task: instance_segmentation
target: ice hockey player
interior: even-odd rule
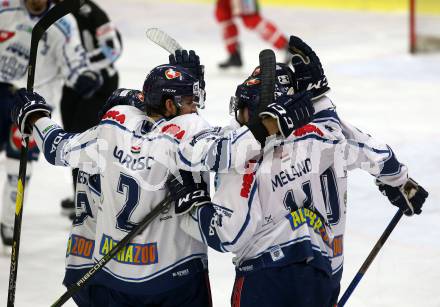
[[[0,2],[0,127],[0,150],[6,150],[6,170],[7,178],[3,191],[1,225],[1,237],[4,245],[11,245],[13,233],[15,202],[21,145],[21,136],[17,128],[12,122],[10,116],[15,89],[26,85],[27,71],[30,49],[31,31],[36,22],[49,10],[50,0],[6,0]],[[38,54],[36,66],[35,88],[52,102],[56,103],[59,99],[61,88],[60,79],[73,88],[81,95],[88,95],[100,86],[98,75],[90,69],[79,39],[78,31],[75,22],[71,16],[66,16],[54,24],[45,34],[39,44]],[[38,156],[38,149],[31,138],[29,152],[28,161],[35,161]],[[32,168],[30,164],[27,169],[27,179],[31,174]]]
[[[66,270],[63,283],[67,288],[76,282],[87,273],[89,269],[93,267],[95,263],[93,256],[95,245],[96,223],[98,208],[101,201],[101,195],[100,174],[91,175],[79,168],[78,173],[74,200],[77,205],[67,246],[66,257]],[[129,105],[137,108],[143,111],[145,107],[141,92],[136,90],[118,89],[108,99],[100,111],[100,118],[116,105]],[[92,304],[99,306],[108,306],[107,294],[105,290],[87,284],[73,296],[73,299],[78,306],[89,306]]]
[[[197,80],[185,69],[179,66],[161,65],[152,70],[145,80],[143,91],[148,118],[139,110],[130,106],[116,106],[106,113],[98,126],[80,134],[67,134],[47,117],[40,118],[47,110],[44,99],[37,94],[19,90],[15,115],[19,127],[24,131],[26,124],[35,125],[33,135],[37,137],[36,141],[50,163],[78,167],[90,174],[99,173],[101,177],[101,195],[105,204],[98,213],[94,255],[95,261],[104,254],[132,228],[157,203],[167,195],[163,186],[172,166],[176,171],[176,163],[181,167],[194,168],[185,164],[197,157],[199,164],[207,165],[206,169],[218,169],[223,159],[215,157],[224,154],[216,151],[222,144],[238,147],[239,141],[251,139],[260,146],[247,127],[243,127],[241,131],[219,141],[211,140],[211,146],[195,146],[198,137],[192,137],[189,144],[184,142],[197,132],[198,136],[204,135],[202,129],[209,126],[196,114],[187,114],[196,112],[194,101],[202,105],[204,94]],[[95,278],[93,287],[106,287],[114,300],[119,302],[128,300],[135,305],[155,302],[159,305],[188,306],[210,306],[209,288],[206,284],[206,246],[180,231],[178,226],[180,218],[172,211],[166,211],[143,233],[139,236]],[[289,109],[275,121],[276,130],[285,126],[276,122],[290,120],[293,125],[311,120],[311,112],[306,116],[311,107],[311,103]],[[205,154],[193,155],[203,147],[208,149]],[[187,150],[180,148],[179,142],[196,150]],[[231,155],[238,150],[229,150],[227,154]],[[297,111],[303,111],[299,117]]]
[[[196,114],[187,114],[196,112],[195,101],[201,107],[205,92],[199,87],[200,74],[196,80],[183,66],[161,65],[152,70],[145,80],[143,91],[148,117],[140,110],[131,106],[116,106],[105,113],[99,125],[81,134],[68,134],[43,114],[48,112],[43,98],[37,94],[19,90],[15,115],[19,127],[24,131],[26,124],[35,124],[33,135],[49,163],[78,167],[89,174],[99,174],[101,179],[101,195],[104,204],[98,214],[95,241],[94,260],[98,259],[128,232],[158,202],[165,197],[166,191],[162,187],[172,167],[177,170],[175,166],[200,169],[190,161],[201,161],[205,168],[201,170],[219,169],[234,164],[234,158],[222,159],[221,156],[234,156],[240,142],[252,140],[260,150],[260,145],[253,135],[270,134],[270,129],[262,133],[260,128],[244,128],[218,140],[209,139],[207,143],[203,136],[217,129],[201,130],[209,126]],[[97,276],[91,288],[98,284],[107,288],[113,299],[120,302],[129,300],[136,305],[154,302],[176,306],[206,306],[210,305],[209,288],[206,284],[206,246],[178,230],[179,218],[173,211],[166,211],[144,233],[139,236]],[[275,131],[286,129],[286,124],[276,122],[289,121],[293,126],[305,124],[311,119],[313,109],[310,103],[291,107],[286,106],[287,112],[275,120]],[[200,64],[194,65],[195,53],[182,52],[176,55],[174,61],[182,62],[197,74],[201,73]],[[130,95],[131,91],[122,91],[119,96]],[[193,148],[187,151],[181,144]],[[198,149],[205,149],[201,155]],[[227,154],[223,154],[222,144]]]
[[[105,11],[94,2],[90,0],[86,0],[79,10],[72,14],[77,22],[82,44],[87,53],[87,57],[94,71],[98,72],[102,78],[103,82],[102,86],[90,97],[80,97],[75,90],[68,86],[64,86],[60,106],[63,127],[66,131],[75,133],[82,132],[98,124],[98,114],[104,103],[118,87],[119,76],[114,64],[117,59],[121,56],[122,50],[122,42],[120,34],[111,21]],[[62,213],[72,219],[75,217],[74,203],[71,197],[63,200],[61,204]],[[73,182],[75,187],[78,170],[74,169],[72,172]],[[56,3],[63,0],[57,0]]]
[[[168,171],[166,167],[156,161],[160,161],[159,153],[153,153],[151,149],[159,150],[160,142],[155,142],[154,146],[143,146],[141,141],[156,129],[173,130],[173,126],[166,127],[166,122],[161,116],[155,117],[156,121],[148,120],[143,111],[131,106],[121,105],[111,109],[103,116],[99,125],[79,134],[68,134],[47,117],[39,119],[35,124],[33,136],[45,132],[35,140],[50,163],[78,168],[89,174],[100,174],[101,198],[96,223],[95,244],[92,259],[97,260],[105,254],[119,241],[161,200],[166,196],[167,191],[160,186],[161,182]],[[138,236],[92,280],[89,287],[90,291],[99,293],[99,297],[91,297],[92,302],[98,303],[108,298],[108,305],[119,305],[198,306],[211,306],[211,302],[206,263],[206,246],[177,230],[176,218],[172,212],[164,211],[143,233]],[[165,116],[171,117],[177,113],[186,114],[197,110],[193,101],[193,94],[199,96],[192,90],[196,80],[182,69],[168,67],[162,68],[161,73],[180,74],[181,79],[166,79],[164,74],[161,80],[168,83],[162,87],[177,89],[174,96],[170,97],[161,109]],[[29,117],[36,113],[41,117],[41,112],[26,110],[26,102],[29,98],[38,102],[35,108],[44,110],[46,104],[41,96],[20,90],[18,93],[21,98],[22,114]],[[174,141],[173,134],[166,134],[160,140]],[[180,100],[178,110],[172,98]],[[129,95],[131,91],[120,92],[122,96]],[[56,150],[51,152],[52,145],[58,145]],[[158,76],[153,72],[149,78]]]
[[[237,17],[241,18],[245,27],[258,33],[261,37],[264,40],[271,44],[275,48],[281,50],[287,50],[288,42],[286,36],[280,32],[275,24],[267,20],[261,16],[257,0],[217,0],[215,13],[217,22],[219,23],[222,29],[224,42],[229,56],[227,60],[219,64],[220,69],[226,69],[232,67],[242,67],[242,59],[240,50],[239,35],[239,31],[237,26],[234,22],[234,18]]]
[[[363,168],[376,178],[376,183],[380,191],[388,198],[391,203],[399,208],[408,216],[421,213],[421,209],[428,195],[427,191],[408,176],[408,171],[406,166],[398,161],[396,156],[389,146],[375,139],[368,134],[363,132],[348,122],[340,118],[336,112],[336,108],[326,94],[329,92],[328,82],[319,58],[309,45],[296,36],[291,36],[289,42],[289,49],[293,56],[292,62],[295,72],[294,76],[296,87],[299,92],[310,90],[314,96],[315,106],[324,103],[330,106],[325,117],[314,121],[325,121],[332,122],[338,125],[347,141],[353,146],[355,154],[361,148],[365,148],[366,155],[350,155],[356,163],[347,163],[346,171],[356,168]],[[343,241],[345,230],[346,212],[347,176],[336,176],[336,189],[338,197],[333,201],[329,200],[329,204],[335,204],[328,207],[327,215],[331,216],[331,225],[334,237],[332,247],[333,252],[332,261],[332,269],[334,284],[334,290],[332,300],[332,305],[336,305],[340,288],[340,282],[342,275],[344,254],[343,253]],[[339,212],[336,216],[333,212]],[[337,204],[339,201],[339,210]]]
[[[285,306],[312,307],[329,306],[332,290],[330,256],[331,233],[326,220],[319,214],[325,210],[323,203],[315,203],[316,207],[298,208],[294,207],[296,203],[300,204],[304,201],[311,203],[311,193],[319,193],[315,182],[320,161],[315,161],[316,157],[308,156],[308,147],[320,146],[320,140],[310,139],[304,140],[292,130],[285,134],[285,143],[277,143],[277,147],[273,147],[274,140],[269,139],[265,146],[263,155],[248,161],[246,171],[241,173],[234,170],[217,174],[216,183],[216,192],[210,204],[200,204],[193,195],[197,195],[206,188],[203,184],[195,183],[190,173],[180,171],[180,176],[171,179],[167,182],[173,201],[187,212],[197,206],[180,225],[187,232],[220,252],[233,252],[237,275],[231,300],[232,306],[250,306],[281,307]],[[259,66],[250,77],[238,87],[233,107],[237,115],[237,121],[243,125],[256,116],[259,99],[260,79],[260,71]],[[311,95],[305,92],[293,96],[292,72],[285,64],[277,63],[277,73],[276,96],[287,104],[294,104],[309,100]],[[323,138],[333,140],[331,133],[325,133]],[[302,186],[308,194],[299,192]]]
[[[377,178],[380,190],[386,194],[391,202],[409,215],[419,214],[428,193],[413,180],[408,177],[407,168],[398,161],[390,148],[350,125],[340,120],[331,101],[325,94],[330,90],[318,57],[301,39],[292,36],[289,43],[293,56],[294,73],[279,64],[278,70],[285,70],[284,74],[278,72],[278,80],[290,80],[294,91],[300,95],[309,92],[314,99],[315,117],[312,123],[298,129],[284,141],[267,145],[261,158],[249,162],[248,174],[221,173],[216,181],[217,190],[210,205],[200,205],[191,196],[201,192],[205,187],[192,181],[192,177],[181,171],[181,180],[172,179],[168,183],[173,200],[190,211],[192,206],[198,206],[182,224],[184,230],[219,251],[232,251],[236,256],[235,261],[237,276],[232,297],[232,306],[333,306],[337,301],[340,279],[342,272],[347,186],[347,171],[356,168],[362,168]],[[237,88],[236,96],[232,101],[239,122],[245,123],[259,103],[258,69],[253,75]]]

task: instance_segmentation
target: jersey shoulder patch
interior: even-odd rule
[[[166,133],[171,134],[180,140],[187,137],[190,137],[195,134],[206,128],[210,127],[208,123],[203,118],[196,114],[186,114],[178,116],[167,122],[162,126],[161,131]]]
[[[173,123],[168,123],[170,124],[166,124],[161,128],[161,132],[164,133],[171,135],[177,139],[180,140],[182,139],[186,132],[186,131],[181,128],[180,126]]]
[[[112,109],[108,111],[103,115],[102,120],[112,120],[117,122],[122,125],[123,124],[125,123],[126,115],[117,110]]]
[[[315,134],[323,138],[324,134],[318,126],[312,124],[308,124],[304,126],[299,128],[294,131],[294,135],[297,137],[302,137],[311,134]]]

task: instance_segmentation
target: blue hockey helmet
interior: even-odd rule
[[[247,107],[249,111],[249,116],[253,117],[255,112],[257,112],[259,103],[261,84],[261,72],[259,66],[254,69],[252,74],[241,84],[237,87],[235,95],[231,97],[229,109],[231,115],[235,115],[237,119],[237,113],[241,108]],[[283,94],[294,95],[294,85],[293,72],[285,63],[276,63],[276,75],[274,96],[277,97]]]
[[[163,110],[165,99],[172,98],[178,109],[182,106],[182,97],[188,96],[192,96],[198,108],[204,108],[204,90],[200,88],[199,82],[188,70],[181,66],[165,64],[153,68],[147,76],[143,85],[143,93],[147,110],[154,111],[160,114]]]

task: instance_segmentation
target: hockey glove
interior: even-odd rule
[[[133,106],[137,108],[142,111],[145,111],[145,104],[143,95],[141,91],[121,88],[114,91],[110,97],[107,100],[101,109],[98,114],[99,120],[101,120],[104,115],[112,108],[119,105],[126,105]]]
[[[282,95],[276,98],[275,102],[267,106],[265,110],[259,114],[261,116],[259,117],[270,116],[277,120],[279,131],[284,138],[286,138],[291,135],[293,131],[311,122],[314,117],[314,108],[311,99],[311,93],[307,92],[303,92],[295,95]]]
[[[409,178],[406,183],[399,187],[393,187],[376,180],[376,184],[383,195],[387,196],[390,202],[394,205],[401,209],[405,215],[410,216],[414,214],[419,215],[422,211],[421,209],[425,201],[428,196],[428,192],[424,188],[417,184],[413,179]]]
[[[18,127],[21,133],[25,137],[31,136],[33,128],[29,121],[34,115],[38,115],[41,117],[50,117],[51,115],[52,107],[48,105],[43,97],[38,94],[34,92],[30,92],[23,88],[17,91],[14,98],[15,100],[15,104],[12,109],[11,114],[12,119]]]
[[[174,201],[175,207],[175,211],[176,215],[180,215],[189,212],[193,207],[202,205],[210,202],[211,201],[206,183],[203,180],[200,175],[200,183],[196,183],[192,173],[188,171],[180,170],[176,176],[172,175],[171,174],[166,184],[169,191],[171,199]]]
[[[193,74],[195,78],[199,80],[200,88],[204,90],[205,89],[204,72],[204,66],[200,64],[200,59],[198,55],[192,50],[189,51],[185,50],[176,50],[175,54],[171,54],[169,57],[169,61],[171,65],[179,65],[189,70]]]
[[[102,86],[103,82],[102,76],[98,73],[97,72],[88,70],[88,71],[83,72],[78,78],[73,88],[77,93],[80,96],[84,99],[88,99],[92,97],[98,89]]]
[[[313,95],[312,99],[316,99],[320,97],[330,90],[328,86],[328,82],[326,77],[320,60],[314,51],[303,41],[299,37],[291,36],[289,42],[289,51],[292,55],[292,65],[294,69],[294,77],[296,85],[295,92],[311,91]]]

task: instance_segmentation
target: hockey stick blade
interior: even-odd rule
[[[17,185],[16,206],[15,215],[13,239],[10,266],[10,272],[8,286],[8,292],[7,307],[13,307],[15,304],[15,299],[16,283],[18,268],[19,252],[23,211],[23,202],[25,190],[27,162],[29,138],[25,137],[22,141],[23,144],[20,155],[19,173]],[[28,69],[27,90],[33,91],[38,44],[45,31],[59,19],[71,12],[78,10],[85,0],[66,0],[52,7],[37,23],[32,31]]]
[[[170,54],[174,54],[176,50],[183,50],[184,48],[173,38],[163,31],[157,28],[149,28],[146,32],[147,38],[170,53]]]
[[[38,47],[38,44],[41,38],[47,29],[58,20],[69,13],[77,11],[80,7],[84,4],[85,0],[64,0],[56,5],[48,11],[46,15],[40,19],[34,27],[32,31],[31,43],[30,48],[30,55],[28,68],[27,91],[32,91],[33,90],[35,71],[35,66]]]
[[[170,203],[170,199],[166,196],[159,204],[155,206],[153,210],[149,212],[139,224],[129,233],[120,241],[91,268],[87,273],[74,284],[70,286],[67,290],[56,302],[51,305],[51,307],[60,307],[66,302],[76,293],[98,272],[112,259],[136,236],[144,230]]]

